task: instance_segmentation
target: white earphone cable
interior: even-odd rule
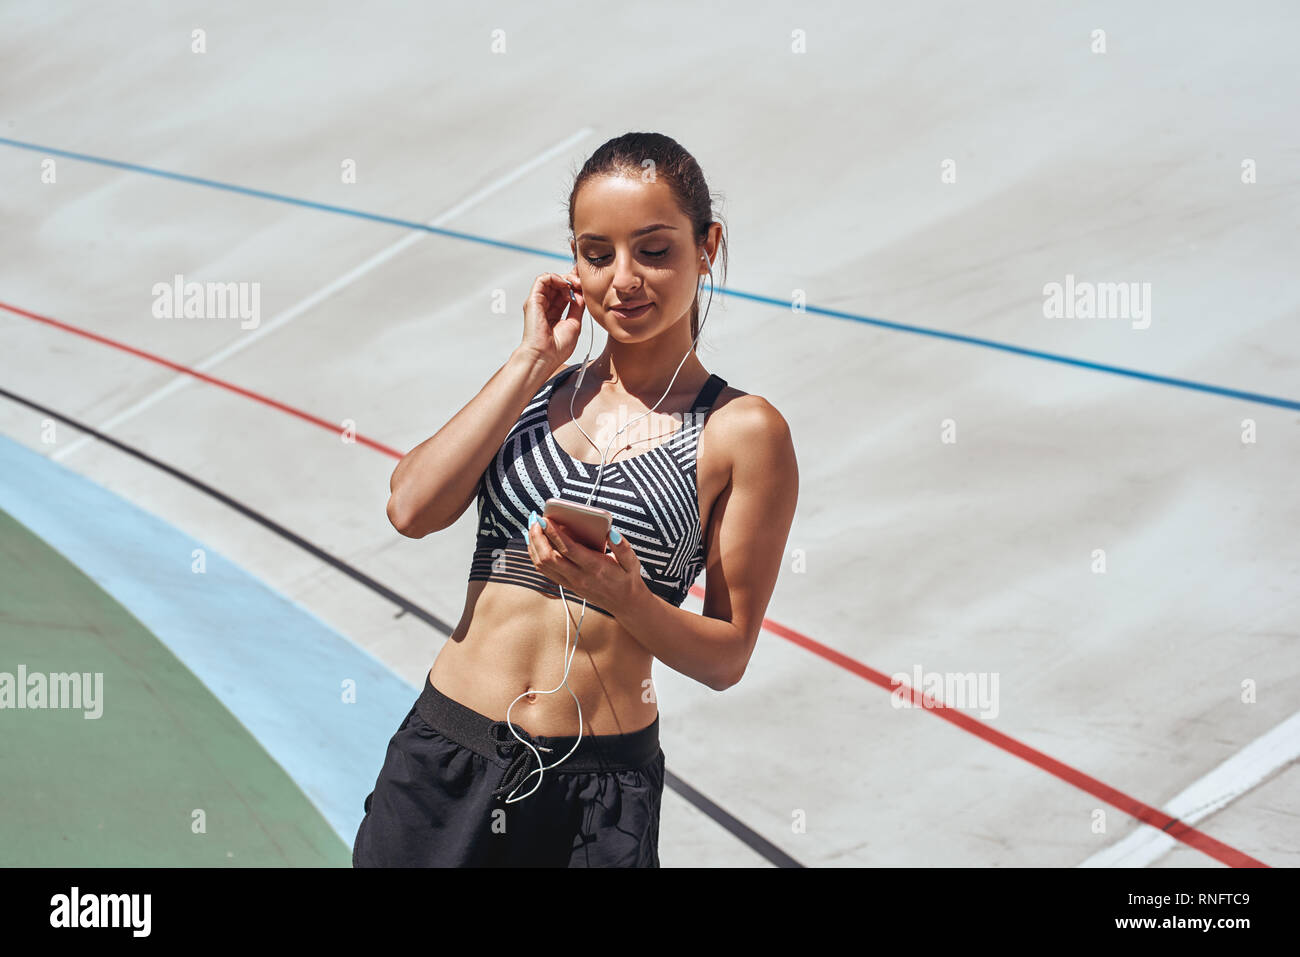
[[[507,708],[506,725],[519,742],[533,752],[539,766],[524,777],[524,781],[533,775],[539,775],[538,781],[530,791],[518,797],[507,797],[504,803],[513,803],[532,795],[541,784],[543,771],[559,765],[575,752],[582,738],[582,723],[581,702],[567,683],[573,656],[576,652],[578,639],[588,600],[583,598],[576,632],[573,636],[573,651],[569,652],[569,627],[571,619],[563,587],[559,586],[560,596],[566,616],[565,667],[561,682],[555,688],[545,691],[529,690],[517,696]],[[569,691],[578,709],[578,736],[569,752],[549,766],[543,762],[537,748],[519,736],[510,720],[510,711],[519,699],[533,693],[548,694],[557,692],[562,687]],[[689,351],[682,358],[663,395],[650,409],[634,418],[614,433],[602,456],[595,482],[585,504],[590,505],[599,487],[609,450],[616,438],[635,422],[654,411],[667,395],[681,367],[696,347],[711,305],[713,286],[711,260],[705,252],[702,256],[708,265],[709,297],[704,314]],[[594,340],[593,329],[587,353],[579,370],[569,405],[571,419],[594,449],[596,444],[576,420],[573,406],[587,369]],[[512,791],[512,795],[524,782],[520,781]],[[571,286],[570,299],[576,302]],[[551,752],[551,748],[542,746],[541,750]]]

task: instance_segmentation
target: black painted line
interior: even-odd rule
[[[666,770],[665,775],[666,784],[697,808],[711,818],[721,827],[769,861],[779,867],[800,868],[804,866],[761,835],[725,811],[676,775]]]

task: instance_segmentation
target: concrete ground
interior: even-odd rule
[[[800,502],[765,630],[743,682],[721,694],[661,666],[656,669],[669,778],[660,832],[663,865],[956,866],[1299,864],[1300,508],[1300,285],[1294,269],[1300,186],[1293,6],[1259,3],[1248,16],[1217,4],[661,4],[633,15],[603,6],[231,3],[107,9],[92,3],[9,2],[0,19],[0,432],[208,543],[418,685],[446,632],[208,493],[51,417],[49,410],[101,431],[245,504],[447,623],[460,615],[475,528],[472,509],[452,528],[417,542],[399,537],[384,516],[393,456],[427,438],[478,391],[520,339],[520,305],[536,274],[565,264],[564,206],[573,173],[599,144],[630,129],[667,132],[695,154],[716,193],[731,245],[726,294],[715,298],[699,351],[707,368],[771,402],[790,422],[800,463]],[[180,273],[188,280],[260,283],[260,321],[155,318],[153,288]],[[925,708],[897,708],[881,677],[918,671],[983,677],[997,707],[961,707],[965,723]],[[1051,284],[1136,283],[1147,313],[1045,315]],[[1177,839],[1147,823],[1152,808],[1195,828]],[[339,441],[346,422],[371,443]]]

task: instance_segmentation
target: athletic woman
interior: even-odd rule
[[[573,271],[538,275],[525,304],[522,342],[473,399],[434,435],[404,456],[392,475],[388,516],[399,533],[416,539],[447,528],[477,499],[478,529],[465,606],[457,627],[436,657],[420,695],[391,739],[354,845],[354,866],[659,866],[658,837],[665,762],[650,668],[655,660],[720,692],[736,684],[747,668],[780,567],[797,499],[797,463],[787,422],[765,399],[733,388],[704,368],[694,350],[700,329],[699,289],[727,249],[699,164],[677,142],[660,134],[628,133],[597,148],[574,181],[567,206]],[[584,545],[558,519],[539,520],[548,497],[600,507],[614,514],[607,540],[599,549]],[[579,339],[584,311],[609,334],[604,350],[591,362],[565,365]],[[702,614],[679,607],[701,570],[707,570]]]

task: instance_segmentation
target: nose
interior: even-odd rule
[[[612,284],[620,299],[632,298],[641,287],[641,279],[634,268],[634,259],[630,254],[625,256],[616,253],[614,273]]]

